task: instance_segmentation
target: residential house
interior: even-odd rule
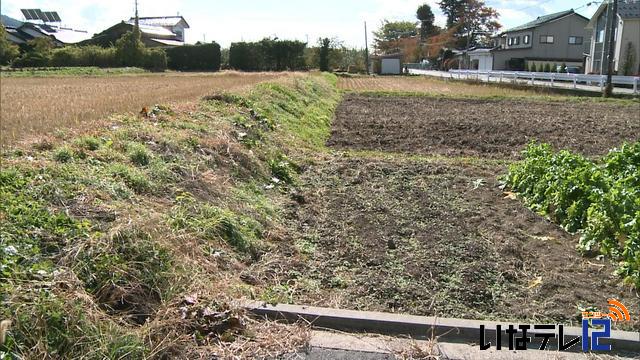
[[[176,17],[143,17],[139,18],[139,26],[141,34],[141,41],[148,47],[158,47],[163,48],[181,46],[185,44],[185,29],[190,27],[181,15]],[[136,19],[132,18],[128,21],[123,21],[109,28],[98,34],[95,34],[92,38],[81,43],[83,45],[97,45],[105,47],[111,46],[126,33],[133,30]]]
[[[28,21],[21,21],[5,15],[0,15],[0,21],[5,28],[7,35],[9,41],[20,46],[24,46],[27,42],[36,38],[45,37],[49,37],[55,46],[61,46],[78,43],[88,38],[89,34],[85,31],[79,30],[75,30],[70,28],[43,23],[39,23]]]
[[[584,62],[584,54],[589,37],[585,28],[590,20],[572,10],[541,16],[530,22],[510,29],[496,36],[496,48],[492,50],[494,70],[523,70],[548,64],[558,66],[563,64],[583,68]]]
[[[189,29],[191,27],[189,25],[183,17],[178,15],[178,16],[149,17],[139,17],[139,22],[140,26],[153,26],[162,27],[174,33],[179,41],[185,42],[185,29]],[[130,18],[129,23],[135,23],[135,18]]]
[[[617,13],[614,17],[615,33],[613,67],[616,74],[625,75],[633,75],[640,74],[640,0],[619,0]],[[587,27],[592,42],[588,52],[586,64],[586,73],[599,74],[606,74],[608,70],[607,58],[609,47],[610,35],[608,22],[611,18],[609,11],[613,9],[608,2],[603,2],[591,19]]]

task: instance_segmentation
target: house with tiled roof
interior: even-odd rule
[[[31,40],[42,37],[46,37],[50,38],[54,46],[60,46],[76,44],[90,37],[86,31],[73,29],[66,27],[41,22],[25,21],[18,20],[5,15],[0,15],[0,23],[5,27],[7,39],[11,42],[17,45],[22,46]]]
[[[606,74],[608,70],[607,58],[610,35],[608,25],[611,18],[615,18],[615,34],[613,68],[616,74],[625,75],[640,75],[640,0],[619,0],[617,14],[608,17],[608,11],[613,9],[607,2],[603,2],[593,16],[587,26],[591,41],[591,45],[587,53],[586,72],[596,74]]]
[[[148,47],[155,47],[166,48],[170,47],[181,46],[185,44],[185,29],[189,29],[189,25],[182,16],[168,16],[164,17],[139,17],[139,27],[141,34],[141,41]],[[132,18],[127,21],[123,21],[95,35],[89,40],[82,42],[82,45],[97,45],[105,47],[114,45],[116,41],[126,33],[133,30],[136,18]]]
[[[189,25],[183,17],[178,15],[178,16],[145,17],[140,17],[139,22],[140,26],[162,27],[170,31],[176,35],[177,39],[183,42],[185,41],[185,29],[189,29],[191,27]],[[132,24],[135,22],[135,18],[130,18],[128,22]]]
[[[584,68],[584,54],[588,46],[589,37],[585,28],[590,20],[572,10],[568,10],[539,17],[532,21],[504,31],[495,38],[496,48],[492,50],[494,70],[524,70],[549,64],[551,66],[564,64],[568,66]]]

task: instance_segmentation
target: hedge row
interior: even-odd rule
[[[54,49],[49,53],[33,52],[27,53],[23,56],[13,61],[12,66],[17,67],[106,67],[114,68],[128,66],[137,66],[156,71],[161,71],[167,69],[167,60],[165,52],[159,49],[146,49],[143,51],[138,64],[127,64],[118,54],[115,48],[103,48],[96,46],[79,47],[70,46],[61,48]]]
[[[306,43],[298,41],[264,39],[259,42],[242,42],[232,43],[230,48],[229,61],[230,67],[237,70],[250,71],[274,71],[301,70],[306,68],[304,54]]]
[[[168,67],[173,70],[186,71],[200,70],[203,71],[217,71],[220,69],[221,61],[221,52],[220,45],[214,42],[206,44],[186,45],[167,49],[166,51],[168,58]]]

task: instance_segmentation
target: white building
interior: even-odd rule
[[[146,27],[160,27],[164,28],[174,34],[177,40],[184,43],[185,41],[185,29],[189,29],[190,27],[186,20],[181,16],[164,16],[160,17],[139,17],[139,24],[141,28]],[[127,23],[133,24],[136,20],[132,17]]]

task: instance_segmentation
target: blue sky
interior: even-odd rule
[[[140,16],[183,15],[191,27],[186,34],[188,43],[205,39],[209,41],[214,40],[227,47],[232,41],[257,40],[269,36],[315,42],[318,37],[338,37],[348,46],[364,47],[363,23],[367,20],[370,31],[378,27],[383,19],[396,20],[414,20],[416,7],[425,2],[431,5],[436,15],[436,23],[444,24],[445,19],[439,10],[436,0],[326,0],[320,1],[268,0],[139,0]],[[133,15],[134,0],[60,0],[56,1],[36,0],[1,0],[0,10],[3,14],[21,19],[20,8],[40,8],[45,11],[58,11],[65,25],[87,30],[91,33],[98,32]],[[588,17],[596,10],[597,5],[585,6],[589,0],[546,1],[542,0],[494,0],[485,2],[500,12],[500,21],[506,29],[529,21],[540,15],[575,8],[580,13]]]

